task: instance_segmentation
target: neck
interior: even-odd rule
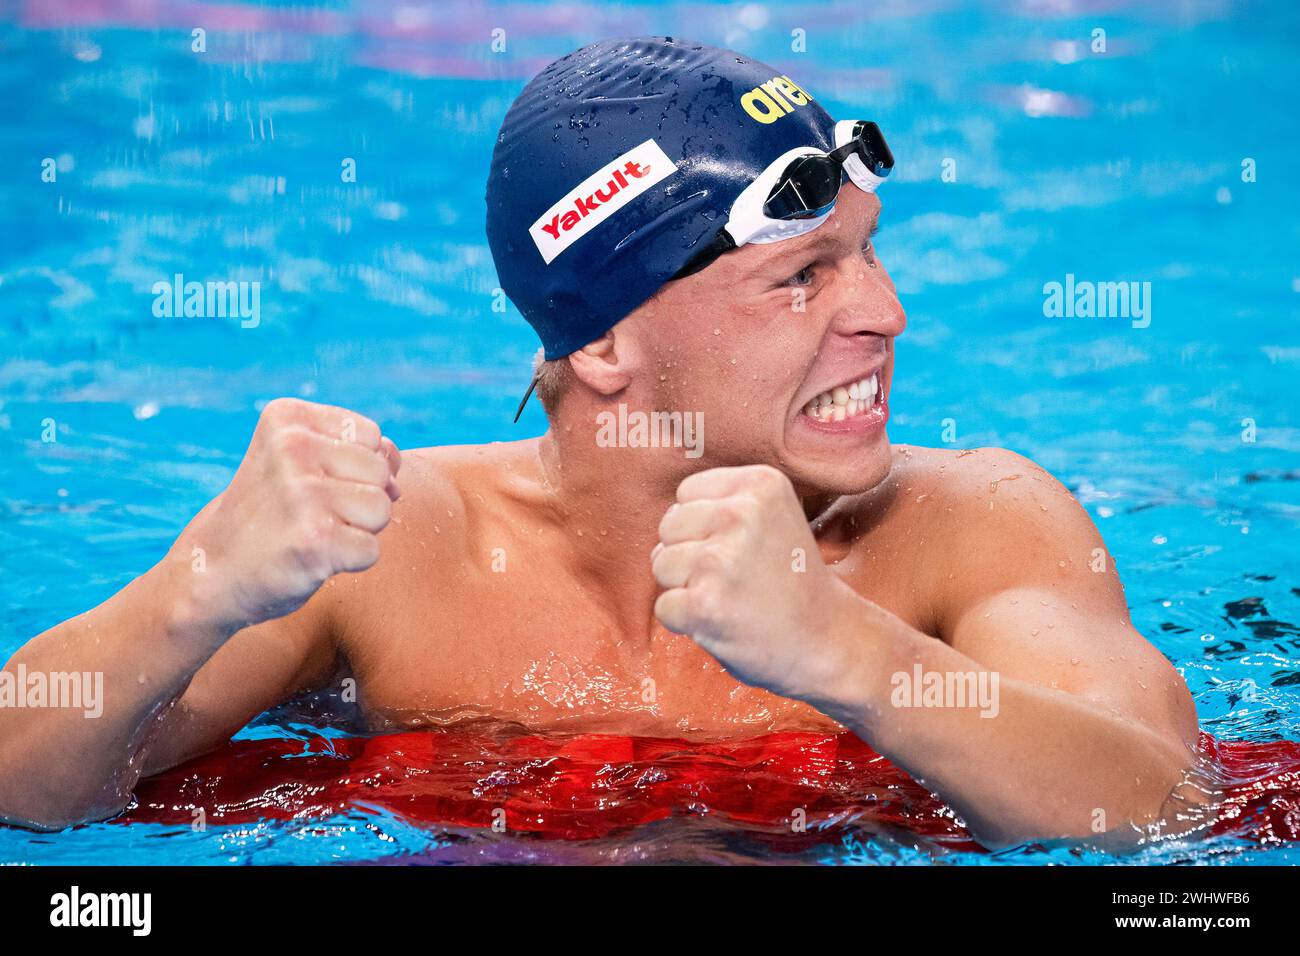
[[[568,564],[586,589],[598,597],[625,636],[648,639],[654,622],[653,605],[661,590],[651,574],[651,553],[659,540],[658,527],[665,513],[676,500],[677,487],[684,478],[702,468],[698,460],[686,458],[681,448],[602,448],[594,441],[594,426],[566,424],[563,419],[538,439],[537,453],[547,502],[570,546]],[[810,522],[827,510],[837,496],[823,493],[801,497]]]
[[[682,454],[680,448],[636,449],[596,447],[591,429],[558,427],[547,431],[538,441],[538,454],[549,506],[569,544],[569,564],[586,589],[596,595],[613,616],[624,635],[648,637],[653,620],[653,605],[660,591],[651,573],[650,554],[658,540],[658,524],[675,498],[677,485],[685,474],[679,461],[675,471],[665,457]]]

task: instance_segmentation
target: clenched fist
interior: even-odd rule
[[[177,561],[194,559],[191,588],[196,615],[202,622],[237,628],[284,615],[300,607],[332,574],[365,570],[379,558],[378,534],[389,522],[393,502],[400,495],[395,481],[401,454],[373,420],[345,409],[290,399],[275,399],[264,408],[243,461],[228,487],[191,522],[173,549]]]
[[[826,567],[791,483],[782,473],[768,465],[712,469],[691,475],[679,484],[676,504],[669,509],[659,526],[660,540],[652,555],[652,571],[664,591],[655,602],[655,615],[670,630],[689,635],[723,664],[734,678],[788,697],[814,701],[836,676],[844,652],[834,626],[842,592],[846,587]]]

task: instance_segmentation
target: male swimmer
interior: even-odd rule
[[[885,429],[903,308],[871,242],[893,156],[870,118],[833,119],[795,79],[733,52],[659,37],[599,41],[553,63],[527,85],[504,118],[487,185],[487,233],[502,287],[539,335],[545,350],[534,380],[551,426],[539,439],[400,452],[373,421],[346,409],[281,398],[265,407],[232,483],[191,521],[164,559],[105,603],[34,638],[12,657],[7,670],[103,672],[105,709],[98,720],[64,709],[0,709],[0,818],[51,829],[112,815],[127,805],[136,781],[217,746],[259,713],[295,695],[352,677],[362,718],[377,730],[476,714],[539,729],[718,739],[797,729],[852,731],[943,797],[986,845],[1137,829],[1160,820],[1191,763],[1199,726],[1189,692],[1171,665],[1131,627],[1121,584],[1085,511],[1048,473],[1010,451],[891,448]],[[636,414],[703,423],[696,449],[669,442],[600,440],[598,420]],[[951,687],[981,690],[954,701]]]

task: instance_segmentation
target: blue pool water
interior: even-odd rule
[[[515,439],[544,429],[538,404],[509,424],[537,343],[519,315],[493,312],[494,272],[483,234],[483,183],[496,130],[513,95],[544,62],[598,36],[657,32],[735,47],[790,72],[836,115],[878,120],[900,163],[887,187],[879,249],[911,317],[898,349],[891,436],[900,443],[1008,446],[1041,462],[1072,488],[1097,522],[1123,574],[1135,624],[1184,672],[1206,731],[1230,739],[1300,739],[1300,603],[1297,384],[1300,308],[1297,43],[1300,11],[1294,4],[1056,2],[816,4],[427,4],[420,0],[280,5],[19,0],[0,13],[0,589],[0,659],[40,630],[101,601],[156,561],[182,526],[233,474],[262,403],[284,393],[353,407],[377,419],[401,446]],[[443,835],[397,820],[188,829],[96,825],[53,836],[0,829],[0,862],[322,862],[436,848]],[[260,320],[155,318],[151,286],[173,277],[261,281]],[[1044,284],[1077,280],[1150,283],[1150,320],[1045,317]],[[923,862],[931,857],[897,836],[847,830],[841,846],[816,850],[817,860]],[[1139,861],[1300,862],[1291,848],[1187,845],[1146,850]],[[635,836],[646,859],[680,859],[671,826]],[[1107,860],[1059,848],[1006,854],[1015,862]],[[206,27],[206,53],[190,50],[193,27]],[[357,182],[340,181],[344,159],[356,160]],[[492,52],[492,29],[505,30],[506,51]],[[793,30],[804,30],[806,53],[791,51]]]

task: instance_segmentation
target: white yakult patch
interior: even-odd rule
[[[530,235],[547,265],[562,252],[580,238],[651,187],[677,171],[675,165],[652,138],[620,156],[591,175],[544,213],[530,228]]]

